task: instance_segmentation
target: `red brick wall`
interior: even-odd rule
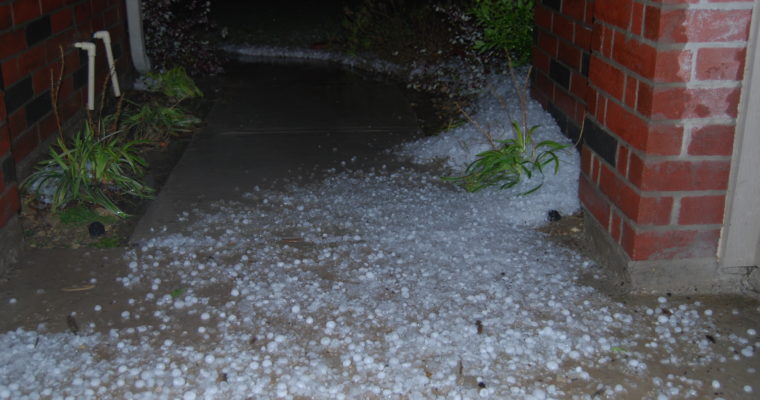
[[[58,101],[60,113],[64,123],[80,115],[86,101],[87,59],[85,54],[72,46],[75,41],[92,41],[92,33],[104,29],[110,32],[118,70],[123,72],[129,69],[129,51],[126,24],[125,2],[121,0],[17,0],[13,1],[0,1],[0,166],[0,229],[19,209],[17,166],[28,162],[33,151],[47,142],[58,131],[51,105],[51,70],[58,72],[65,64],[64,75]],[[96,85],[100,87],[108,70],[102,41],[97,40],[97,70]],[[61,60],[59,46],[63,47],[65,63]]]
[[[532,60],[534,68],[532,94],[554,117],[565,134],[574,139],[579,135],[587,107],[588,83],[588,74],[592,37],[592,18],[594,6],[594,0],[584,0],[564,1],[537,1],[535,15],[537,45],[534,49]]]
[[[533,59],[535,71],[533,94],[555,117],[571,136],[578,126],[583,126],[582,169],[580,197],[588,214],[598,222],[633,261],[668,260],[715,257],[721,228],[749,29],[753,1],[690,0],[539,0],[536,8],[537,44]],[[584,72],[583,53],[588,54],[588,69]]]

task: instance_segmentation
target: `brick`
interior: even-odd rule
[[[532,54],[532,65],[534,69],[544,72],[544,73],[548,73],[549,69],[550,61],[549,55],[548,57],[545,52],[534,47]]]
[[[643,31],[644,19],[644,5],[635,1],[632,5],[631,16],[630,28],[630,32],[635,35],[642,35]]]
[[[568,66],[572,69],[576,70],[580,70],[581,62],[581,53],[580,49],[569,43],[564,41],[559,41],[558,46],[558,52],[557,50],[558,59]]]
[[[647,129],[647,125],[645,121],[630,111],[624,108],[614,101],[607,102],[607,111],[605,117],[605,121],[608,129],[633,146],[640,149],[645,150],[647,137],[646,133]]]
[[[50,68],[41,68],[36,71],[32,76],[32,80],[33,92],[36,94],[42,93],[42,92],[51,88],[51,81]]]
[[[551,34],[544,31],[538,31],[538,46],[550,56],[553,57],[557,55],[557,47],[558,41],[556,37]]]
[[[31,154],[35,148],[39,145],[39,141],[37,133],[35,129],[30,129],[19,137],[14,140],[13,146],[14,150],[12,154],[15,162],[19,164]]]
[[[552,31],[552,22],[554,13],[545,7],[540,6],[536,6],[534,13],[534,21],[537,27],[541,27],[548,31]]]
[[[550,60],[550,69],[549,74],[553,81],[565,89],[569,88],[570,80],[570,70],[565,66],[554,60]]]
[[[679,225],[712,224],[720,224],[723,222],[725,199],[725,195],[714,195],[712,196],[705,196],[685,197],[681,199],[678,221]]]
[[[539,47],[552,57],[555,57],[557,54],[557,44],[558,40],[554,35],[542,30],[538,32],[538,47]]]
[[[542,3],[547,7],[556,11],[560,11],[562,0],[543,0]]]
[[[595,24],[593,30],[591,45],[591,50],[596,51],[603,57],[608,58],[612,58],[613,44],[615,32],[604,26],[599,24]]]
[[[65,8],[51,15],[51,25],[52,33],[58,33],[71,27],[73,23],[73,10],[70,8]]]
[[[564,1],[562,5],[562,13],[573,19],[577,21],[583,21],[585,16],[585,1],[576,0],[578,1]]]
[[[74,8],[75,18],[76,23],[80,27],[88,25],[87,23],[92,17],[92,10],[91,3],[88,1],[77,4]],[[90,30],[85,30],[86,32],[90,32]]]
[[[625,76],[623,72],[617,68],[609,64],[600,58],[595,56],[592,56],[589,67],[589,81],[598,88],[617,99],[623,99],[623,90],[625,82]]]
[[[111,9],[106,11],[103,15],[103,21],[105,28],[109,30],[119,23],[120,23],[118,10],[114,9]]]
[[[585,144],[598,155],[606,161],[612,166],[616,166],[616,151],[618,144],[617,140],[596,123],[592,120],[587,118],[584,123],[583,139]]]
[[[41,11],[40,6],[38,1],[28,0],[21,0],[13,2],[13,17],[15,25],[20,25],[26,22],[37,18],[41,15]]]
[[[628,76],[625,80],[624,95],[621,99],[627,108],[635,109],[637,104],[638,85],[638,81],[632,76]]]
[[[46,91],[27,104],[25,107],[25,111],[27,123],[28,126],[32,126],[41,120],[45,116],[52,111],[51,98],[50,92]]]
[[[751,10],[678,9],[670,11],[661,11],[659,20],[656,22],[657,32],[656,38],[660,43],[719,42],[744,41],[748,40],[751,15]]]
[[[27,71],[20,69],[18,65],[18,58],[12,58],[3,63],[0,67],[2,69],[2,73],[3,89],[11,86],[20,80],[25,76]]]
[[[607,227],[610,213],[610,205],[596,190],[586,177],[581,177],[579,184],[579,197],[583,205],[600,225]]]
[[[736,118],[738,111],[741,89],[737,87],[705,89],[692,89],[675,87],[677,88],[655,88],[652,95],[650,108],[639,108],[640,112],[653,119],[664,119],[669,120],[689,118],[718,118],[723,117]]]
[[[585,77],[575,72],[571,74],[571,80],[570,89],[573,96],[580,102],[585,103],[586,98],[588,89],[588,81]]]
[[[7,89],[5,94],[6,110],[7,114],[11,114],[22,106],[33,97],[32,82],[31,77],[26,77],[26,78],[16,83]]]
[[[30,48],[25,52],[20,55],[18,59],[18,66],[19,70],[29,72],[33,71],[41,67],[46,63],[46,59],[45,48],[42,46],[35,46]]]
[[[632,11],[632,0],[596,0],[595,5],[595,12],[596,18],[616,26],[623,29],[628,29],[629,17]]]
[[[697,56],[696,74],[697,80],[722,80],[741,81],[743,78],[743,74],[746,58],[746,47],[738,48],[705,48],[699,49]]]
[[[559,36],[562,39],[572,42],[574,33],[574,23],[567,18],[559,14],[555,14],[553,18],[552,28],[552,32]]]
[[[11,7],[8,5],[0,5],[0,31],[8,29],[12,26],[12,18]]]
[[[615,33],[614,44],[612,51],[612,58],[620,64],[625,66],[636,73],[650,79],[654,78],[655,67],[657,52],[655,48],[647,44],[631,38],[627,38],[623,35],[619,33]]]
[[[657,53],[656,58],[653,80],[656,82],[665,82],[669,83],[676,82],[687,82],[691,80],[692,68],[694,53],[689,50],[680,50],[676,51],[661,51]]]
[[[688,161],[645,161],[632,153],[629,168],[629,180],[642,191],[685,191],[708,190],[727,190],[728,180],[730,168],[730,161],[714,161],[710,160]]]
[[[696,128],[692,131],[687,151],[689,155],[702,156],[729,156],[733,154],[733,141],[735,129],[735,125],[708,125],[698,128]]]
[[[584,50],[588,50],[591,48],[592,38],[592,28],[581,25],[575,25],[575,29],[574,33],[575,35],[574,40],[574,44],[580,48]]]
[[[4,59],[11,56],[18,54],[26,48],[25,35],[24,30],[18,29],[18,30],[2,33],[0,33],[0,43],[3,43],[0,47],[0,59]]]
[[[554,103],[563,113],[566,116],[574,117],[575,111],[577,104],[577,100],[570,96],[567,91],[560,89],[555,90]]]
[[[10,135],[7,124],[0,124],[0,157],[5,156],[10,150]]]
[[[618,145],[617,162],[617,170],[623,178],[627,177],[628,167],[628,159],[629,151],[628,147],[622,145]]]
[[[66,1],[67,0],[42,0],[41,2],[43,13],[49,13],[53,11],[57,10],[61,8],[65,5]]]
[[[720,230],[682,230],[660,231],[648,231],[638,232],[625,223],[622,241],[623,247],[633,261],[650,260],[670,260],[709,257],[715,257],[720,234]]]
[[[625,182],[608,167],[603,165],[600,172],[600,191],[607,196],[613,204],[619,208],[625,215],[637,224],[654,225],[667,225],[669,222],[673,204],[673,197],[654,197],[641,195]]]
[[[32,46],[46,39],[51,36],[52,32],[50,16],[46,15],[41,18],[29,23],[25,29],[25,36],[27,45]]]
[[[657,41],[659,37],[660,33],[660,28],[661,12],[660,8],[653,6],[646,6],[644,10],[643,33],[644,37],[650,40]]]
[[[592,170],[591,172],[592,152],[588,146],[581,146],[581,173],[587,176],[591,176]]]
[[[25,112],[25,108],[21,108],[13,113],[7,115],[7,124],[10,135],[11,141],[12,142],[27,129],[26,123]]]
[[[598,157],[594,157],[593,162],[594,162],[593,167],[593,180],[597,186],[600,184],[601,171],[601,167],[602,163]]]
[[[21,210],[19,195],[17,185],[13,185],[4,192],[6,193],[0,193],[0,228],[6,225],[9,220]]]
[[[17,181],[17,172],[15,163],[13,161],[12,157],[6,157],[0,164],[0,171],[3,175],[3,180],[6,187],[9,186]],[[4,191],[1,188],[0,191]]]

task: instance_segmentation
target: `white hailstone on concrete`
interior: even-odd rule
[[[130,317],[130,312],[128,311],[124,311],[121,313],[121,317],[124,319],[129,319]]]
[[[717,380],[712,380],[711,385],[713,389],[720,389],[721,385],[719,381]]]
[[[748,393],[752,393],[753,391],[753,387],[749,385],[745,385],[743,388],[744,392]]]
[[[15,304],[17,303],[17,299],[15,298],[10,298],[8,301],[9,304]]]
[[[757,331],[755,329],[751,328],[750,328],[746,331],[749,336],[755,336],[757,335]]]
[[[102,310],[102,306],[100,305],[95,305],[93,309],[94,309],[94,311],[98,312]]]
[[[202,312],[200,316],[201,320],[206,321],[210,319],[210,314],[207,312]]]

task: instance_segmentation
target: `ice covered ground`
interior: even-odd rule
[[[240,198],[214,204],[211,210],[188,210],[177,217],[188,225],[181,233],[160,233],[124,255],[130,271],[118,280],[132,296],[118,311],[124,328],[83,325],[79,334],[18,330],[0,334],[0,398],[119,399],[345,399],[370,398],[411,399],[446,398],[542,399],[641,398],[752,398],[760,388],[734,381],[734,371],[754,377],[760,343],[754,328],[729,333],[717,325],[712,311],[699,302],[659,298],[638,306],[624,305],[581,283],[581,276],[595,273],[593,262],[570,250],[560,248],[531,228],[543,222],[550,208],[566,213],[576,211],[577,157],[571,150],[564,157],[560,176],[548,175],[541,191],[525,197],[502,192],[467,193],[440,182],[438,176],[413,167],[336,171],[321,182],[266,190],[250,187]],[[459,168],[482,146],[482,138],[474,127],[465,125],[441,136],[406,146],[399,154],[420,161],[450,157],[450,167]],[[472,111],[475,119],[496,129],[505,112],[489,93]],[[565,141],[545,114],[531,104],[531,117],[542,126],[539,137]],[[91,311],[97,313],[109,305],[97,304]]]

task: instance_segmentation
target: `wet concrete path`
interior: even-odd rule
[[[230,66],[219,89],[218,100],[206,118],[207,126],[190,144],[162,190],[139,223],[132,237],[132,243],[147,238],[157,229],[173,231],[179,227],[176,217],[180,212],[203,206],[214,201],[239,198],[241,188],[264,187],[278,179],[298,178],[317,171],[338,167],[352,158],[365,160],[415,134],[418,130],[416,117],[402,91],[392,83],[375,80],[330,65],[311,63],[301,64],[263,63],[238,63]]]

